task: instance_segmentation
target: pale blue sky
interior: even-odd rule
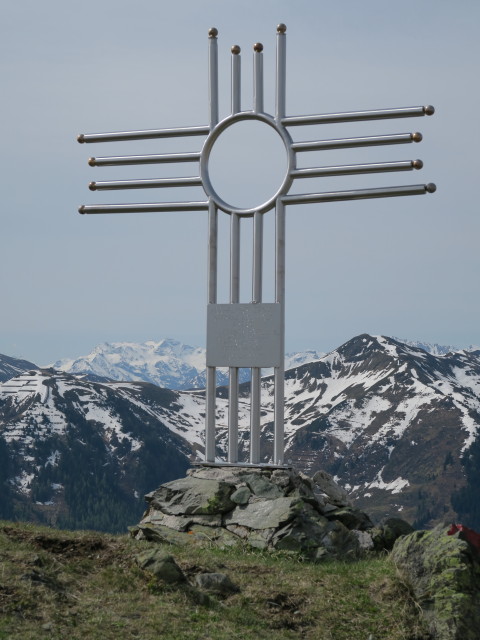
[[[480,139],[478,86],[480,6],[477,1],[409,0],[394,2],[375,0],[332,2],[269,0],[152,1],[94,0],[70,3],[58,0],[6,0],[0,8],[2,187],[0,251],[1,310],[0,321],[0,353],[27,358],[40,364],[86,353],[101,341],[140,341],[170,336],[193,344],[204,345],[206,281],[206,216],[202,213],[79,216],[78,205],[97,202],[148,202],[167,198],[167,193],[154,190],[97,194],[87,191],[89,180],[185,175],[176,167],[169,174],[162,167],[88,168],[87,156],[198,150],[199,140],[78,146],[75,135],[84,132],[207,124],[207,33],[210,25],[219,28],[221,115],[228,115],[230,45],[242,46],[244,109],[251,104],[251,45],[258,40],[265,44],[265,111],[273,111],[275,27],[279,21],[288,24],[287,107],[288,115],[433,104],[438,112],[431,118],[339,125],[295,132],[298,140],[421,131],[425,140],[420,144],[308,156],[308,165],[422,158],[426,166],[421,172],[322,180],[307,189],[318,190],[435,182],[439,190],[430,196],[292,207],[288,209],[287,262],[287,350],[332,349],[361,331],[464,346],[479,342],[480,213],[477,203]],[[226,216],[222,216],[223,260],[226,256]],[[186,193],[172,193],[168,199],[183,199]],[[261,157],[263,149],[243,150]],[[265,225],[271,236],[271,214]],[[248,283],[245,279],[244,296],[248,300]],[[187,195],[202,197],[194,188]]]

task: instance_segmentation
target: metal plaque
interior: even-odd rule
[[[280,366],[282,354],[281,325],[281,305],[277,303],[269,303],[247,304],[212,304],[207,306],[207,366],[216,367],[239,367],[248,368],[252,367],[267,368]]]

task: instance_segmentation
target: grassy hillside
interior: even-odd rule
[[[156,543],[134,541],[129,537],[86,532],[59,531],[29,524],[0,521],[0,640],[78,639],[101,640],[135,639],[148,640],[240,639],[244,640],[301,638],[307,640],[419,640],[429,637],[423,633],[416,606],[407,588],[398,578],[394,567],[386,557],[367,559],[350,563],[332,562],[314,565],[289,556],[248,550],[223,550],[201,547],[196,544],[167,548],[190,580],[198,573],[219,572],[227,574],[240,588],[240,592],[222,600],[211,598],[208,604],[201,605],[190,586],[166,586],[137,566],[135,556]]]

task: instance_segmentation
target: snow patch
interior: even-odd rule
[[[382,480],[382,475],[384,468],[382,468],[378,473],[376,479],[372,482],[365,485],[365,488],[376,488],[383,489],[389,491],[393,494],[400,493],[405,487],[409,486],[409,482],[405,479],[399,476],[399,477],[392,481],[387,483]]]

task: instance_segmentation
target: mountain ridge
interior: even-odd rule
[[[475,478],[480,425],[480,352],[464,352],[435,356],[391,338],[361,334],[320,359],[286,371],[285,459],[310,476],[322,468],[347,488],[357,505],[377,518],[400,515],[421,526],[447,518],[472,517],[476,497]],[[62,458],[69,459],[68,447],[72,445],[86,468],[77,472],[97,475],[101,470],[94,456],[110,469],[101,487],[127,486],[123,499],[131,506],[132,497],[154,488],[164,474],[174,473],[168,462],[174,460],[178,472],[203,457],[205,391],[166,390],[146,382],[92,382],[80,376],[52,370],[28,371],[0,385],[0,454],[10,458],[12,470],[4,479],[19,502],[38,512],[61,511],[67,501],[65,485],[69,467],[63,460],[61,472],[55,470]],[[262,462],[269,462],[273,446],[273,376],[262,377]],[[228,387],[218,387],[216,404],[218,460],[226,459],[228,432]],[[241,384],[239,396],[239,460],[248,460],[249,422],[249,382]],[[96,455],[88,457],[79,442],[90,443]]]
[[[206,372],[205,368],[206,352],[203,347],[194,347],[171,338],[165,338],[158,341],[150,340],[142,343],[128,342],[101,343],[85,356],[59,360],[49,366],[68,373],[85,374],[96,380],[139,381],[150,382],[159,386],[172,389],[200,389],[206,386]],[[327,353],[314,349],[304,351],[288,353],[285,358],[285,368],[288,369],[321,359]],[[460,351],[455,347],[431,343],[394,338],[395,340],[438,356]],[[228,384],[228,369],[217,369],[217,384],[221,386]],[[247,382],[250,378],[250,369],[240,369],[239,382]],[[263,370],[263,376],[268,376],[271,370]],[[472,346],[465,350],[471,351],[476,348]]]
[[[93,375],[101,378],[122,381],[140,381],[149,382],[169,389],[183,389],[204,388],[206,383],[206,350],[201,347],[192,347],[170,337],[156,342],[150,340],[142,343],[126,342],[103,343],[95,347],[88,355],[73,359],[61,359],[49,366],[68,373]],[[285,355],[286,369],[322,357],[325,353],[312,350]],[[228,369],[217,369],[217,385],[228,385]],[[239,379],[244,382],[250,379],[250,369],[241,369]]]

